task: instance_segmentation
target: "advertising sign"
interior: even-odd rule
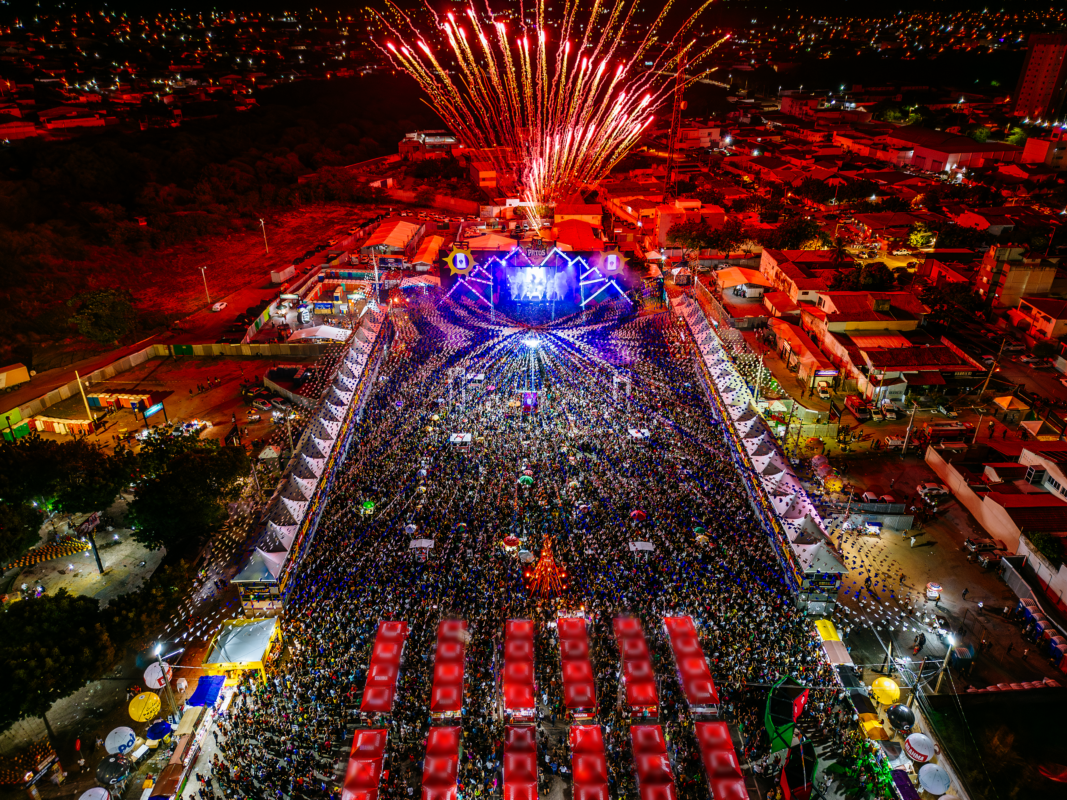
[[[146,419],[163,410],[163,403],[156,403],[144,411],[144,417]]]

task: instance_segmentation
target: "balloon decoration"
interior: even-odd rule
[[[897,702],[900,697],[900,690],[898,685],[890,678],[882,676],[876,679],[873,683],[871,689],[872,693],[878,702],[883,705],[891,705]]]
[[[112,786],[119,783],[127,777],[131,771],[131,767],[124,756],[115,754],[110,756],[102,761],[98,766],[96,772],[97,781],[104,786]]]
[[[155,694],[151,692],[144,692],[135,696],[129,705],[129,713],[132,719],[137,722],[144,722],[157,716],[161,708],[161,702],[159,697]]]
[[[134,732],[131,728],[123,726],[116,728],[109,733],[105,739],[105,750],[110,754],[123,754],[131,750],[136,742],[136,736]]]
[[[905,733],[910,732],[915,723],[915,714],[907,705],[901,704],[896,704],[889,707],[886,713],[888,720],[894,729],[900,732]]]
[[[947,792],[950,787],[951,782],[946,772],[939,766],[935,764],[926,764],[919,769],[919,780],[920,784],[924,790],[932,794],[939,796]]]
[[[110,800],[111,794],[106,788],[100,787],[92,787],[80,795],[78,800]]]
[[[905,741],[903,747],[904,752],[912,761],[920,764],[924,764],[932,759],[936,753],[936,746],[930,738],[921,733],[912,733]]]
[[[172,666],[165,664],[161,667],[158,661],[149,665],[144,674],[144,678],[146,686],[151,689],[161,689],[172,679],[173,671]]]
[[[150,725],[146,731],[146,739],[157,741],[162,739],[171,732],[172,727],[167,721],[159,720]]]

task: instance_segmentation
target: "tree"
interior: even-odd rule
[[[895,288],[895,277],[885,264],[878,262],[867,264],[859,264],[853,269],[837,272],[831,280],[831,289],[845,291],[888,291]]]
[[[977,124],[968,127],[965,131],[965,134],[979,143],[984,143],[989,139],[991,132],[988,128],[983,125]]]
[[[1028,136],[1025,130],[1021,127],[1015,126],[1010,129],[1006,139],[1007,142],[1013,145],[1020,147],[1024,146],[1027,140]]]
[[[49,504],[63,470],[62,443],[45,439],[35,433],[11,442],[5,441],[0,444],[0,499],[9,503],[31,503],[35,501],[42,506]]]
[[[167,559],[139,590],[126,596],[122,603],[112,603],[103,611],[106,626],[116,647],[131,646],[136,650],[143,649],[141,639],[151,636],[159,630],[183,601],[185,592],[195,576],[191,564],[185,560],[173,561]]]
[[[64,457],[62,471],[55,488],[54,507],[61,512],[68,513],[103,511],[111,505],[122,487],[130,482],[135,473],[134,456],[123,448],[110,456],[98,445],[82,440],[75,440],[71,442],[64,442]]]
[[[955,322],[971,321],[982,307],[983,301],[979,296],[971,292],[969,286],[961,283],[950,283],[943,286],[927,286],[920,295],[920,301],[930,309],[925,318],[925,322],[937,325],[949,325]]]
[[[929,246],[933,243],[937,236],[937,230],[924,221],[918,221],[910,225],[908,243],[912,248],[917,249]]]
[[[83,294],[67,301],[67,306],[77,308],[70,321],[82,336],[92,341],[103,344],[115,343],[134,329],[137,317],[132,295],[127,289],[100,289]]]
[[[1045,557],[1055,566],[1059,566],[1063,561],[1063,546],[1061,540],[1044,531],[1037,531],[1035,532],[1026,532],[1025,535],[1033,549]]]
[[[6,564],[18,558],[39,541],[40,535],[39,531],[43,520],[43,513],[29,503],[0,503],[0,564]]]
[[[783,250],[798,249],[802,248],[813,249],[822,246],[822,239],[825,235],[817,221],[804,219],[800,217],[794,217],[784,221],[774,229],[767,231],[759,231],[753,235],[764,247]]]
[[[75,691],[112,665],[116,653],[104,624],[97,600],[83,596],[74,597],[62,589],[58,593],[15,603],[0,615],[0,672],[5,678],[0,684],[0,723],[8,724],[24,717],[42,717],[52,738],[51,728],[45,715],[55,702]]]
[[[672,225],[667,231],[667,242],[680,247],[684,250],[697,250],[709,247],[715,230],[705,218],[694,220],[688,220]]]
[[[414,201],[418,206],[428,206],[432,205],[436,197],[436,192],[432,186],[424,184],[416,190]]]
[[[202,442],[203,447],[178,453],[167,464],[163,471],[142,482],[129,509],[129,517],[134,527],[133,537],[148,547],[183,550],[201,543],[227,517],[226,502],[239,496],[239,481],[250,472],[250,462],[243,448],[213,446],[213,442]]]

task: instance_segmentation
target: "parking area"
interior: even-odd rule
[[[260,357],[184,357],[151,359],[111,379],[87,386],[85,393],[150,394],[155,402],[162,403],[164,409],[144,421],[140,412],[127,408],[111,408],[102,421],[101,430],[87,438],[111,449],[120,441],[134,436],[140,431],[165,424],[200,423],[201,438],[224,439],[236,423],[241,430],[242,441],[247,445],[284,442],[284,403],[271,403],[265,399],[273,394],[263,391],[265,409],[253,406],[253,398],[245,395],[254,386],[262,386],[263,375],[278,364],[309,365],[315,361],[311,358],[287,357],[283,360]],[[49,417],[85,419],[85,406],[79,394],[48,408]],[[42,432],[45,437],[65,438],[65,434]],[[104,413],[104,408],[93,408],[96,414]]]

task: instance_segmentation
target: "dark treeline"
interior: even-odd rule
[[[141,256],[197,237],[244,228],[271,210],[292,208],[311,202],[357,200],[367,191],[330,169],[393,152],[404,132],[436,123],[411,82],[388,75],[285,85],[258,94],[259,108],[170,129],[139,132],[113,131],[60,142],[30,141],[0,151],[0,293],[9,308],[0,329],[5,339],[21,331],[63,339],[67,312],[66,300],[87,289],[116,283],[112,268],[129,255]],[[322,176],[300,184],[299,177],[324,168]]]

